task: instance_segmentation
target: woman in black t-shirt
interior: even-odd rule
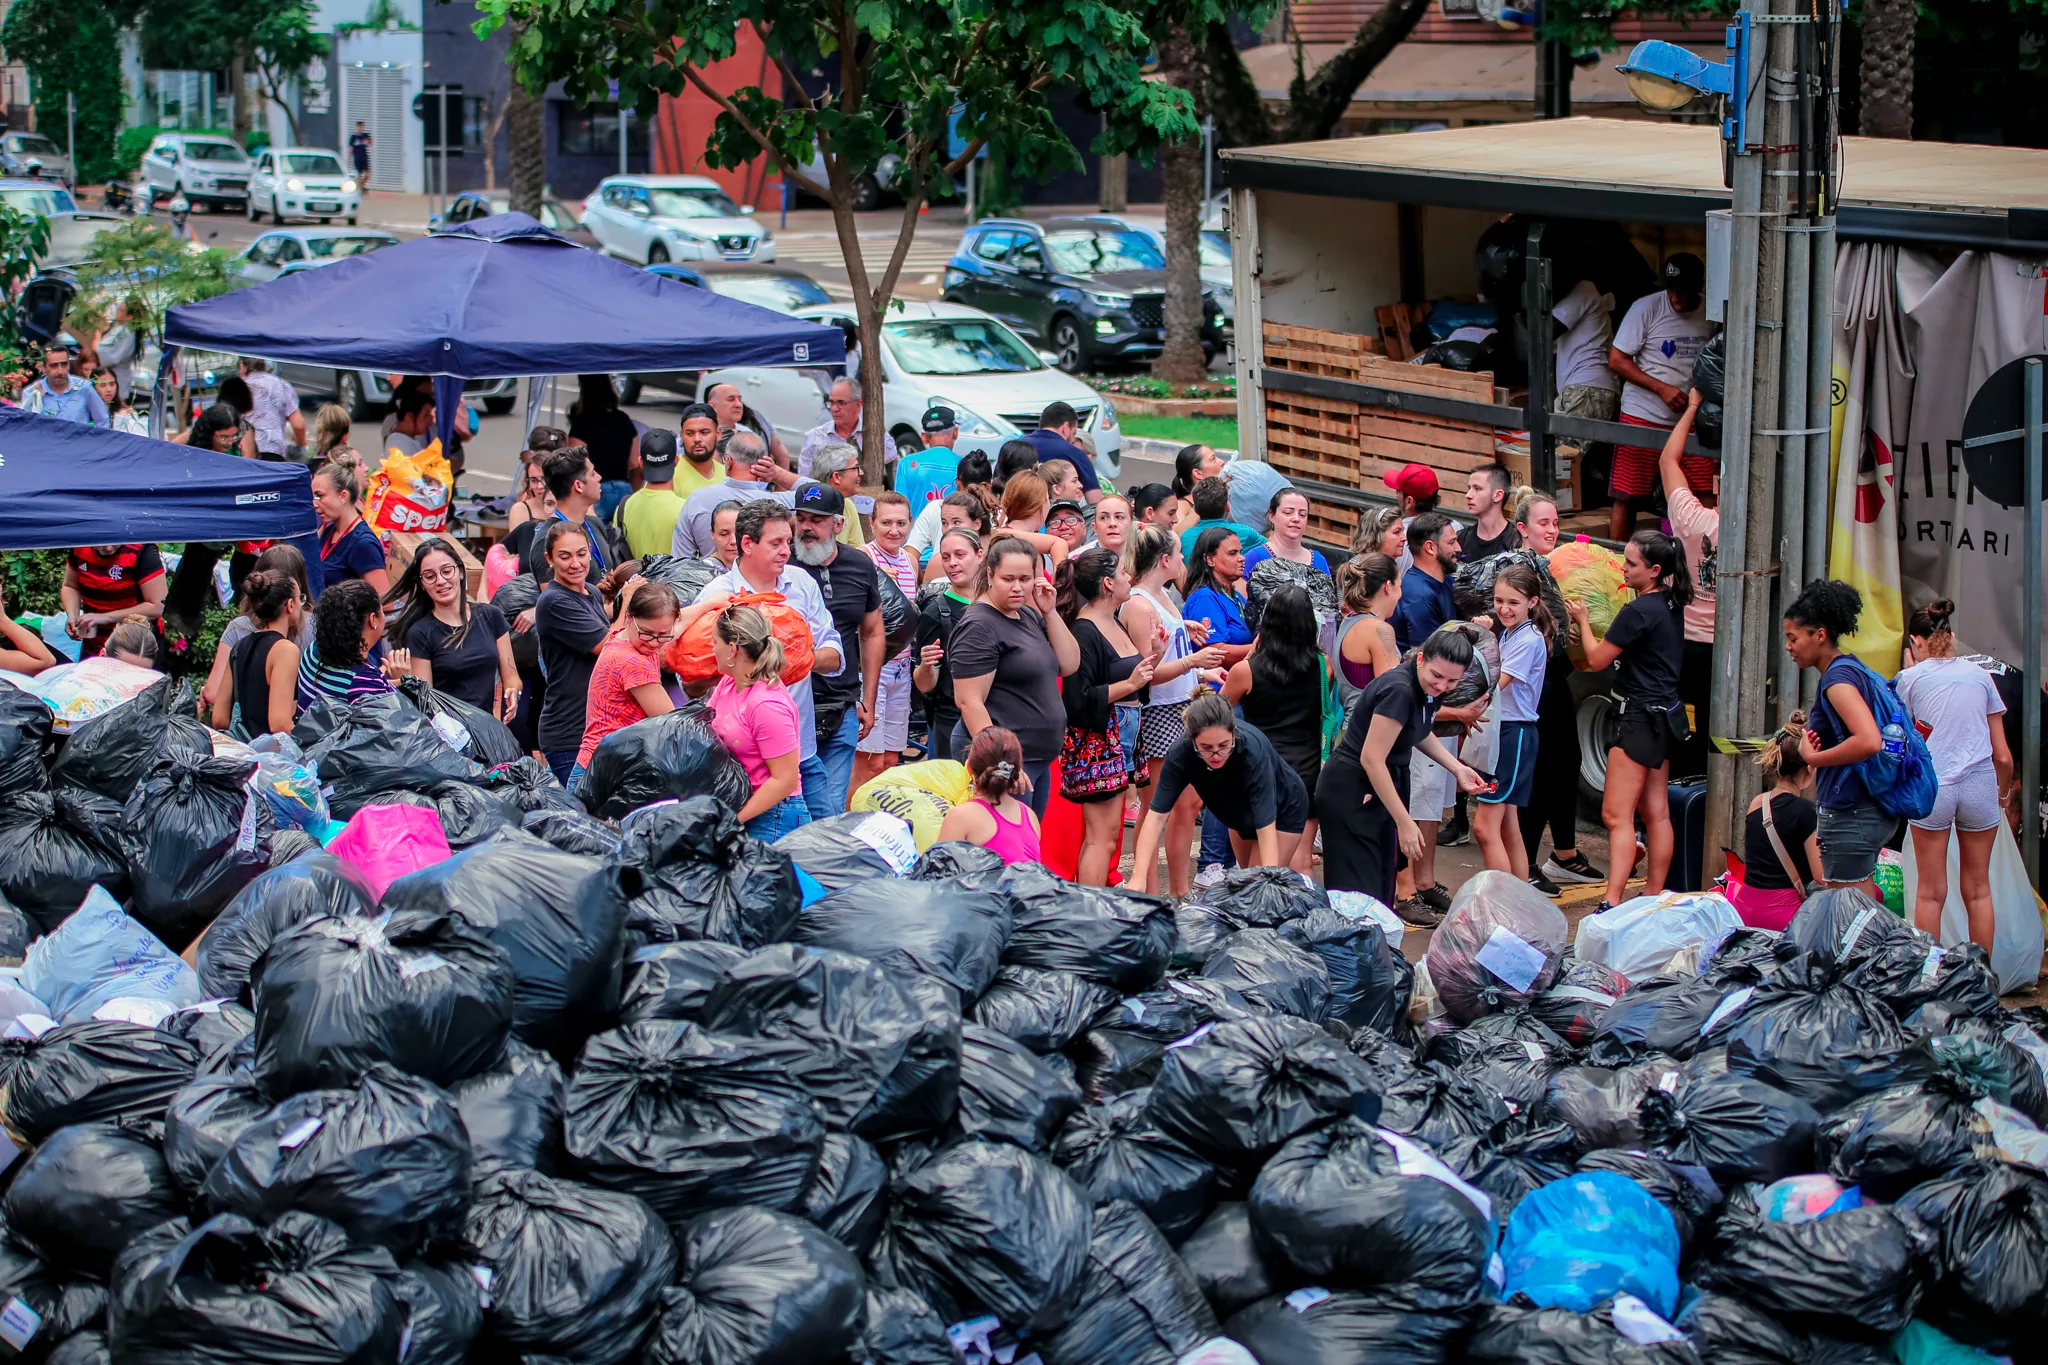
[[[1684,648],[1683,611],[1694,593],[1680,541],[1650,530],[1631,537],[1624,554],[1623,581],[1639,595],[1616,614],[1603,639],[1595,640],[1583,600],[1568,599],[1566,605],[1586,644],[1584,669],[1598,672],[1619,661],[1616,689],[1622,699],[1615,745],[1609,749],[1602,808],[1611,848],[1604,909],[1621,902],[1633,868],[1636,816],[1642,817],[1648,854],[1645,895],[1663,891],[1675,843],[1668,807],[1669,750],[1690,732],[1679,694],[1679,677]]]
[[[597,374],[579,375],[579,400],[571,407],[570,436],[587,447],[602,484],[602,496],[593,514],[600,523],[608,523],[616,508],[640,483],[639,430],[620,408],[609,375]]]
[[[1040,817],[1050,795],[1049,770],[1064,741],[1066,717],[1059,680],[1079,666],[1078,648],[1064,620],[1055,612],[1053,588],[1040,573],[1038,551],[1027,541],[1005,536],[988,546],[977,579],[978,599],[963,612],[950,644],[954,691],[967,741],[992,724],[1015,733],[1021,746],[1028,790],[1018,792]]]
[[[1182,795],[1190,789],[1226,829],[1239,867],[1286,866],[1291,860],[1310,816],[1310,796],[1297,774],[1260,730],[1237,719],[1228,701],[1206,688],[1187,705],[1184,736],[1167,753],[1138,832],[1131,889],[1148,891],[1156,874],[1163,831]]]
[[[920,591],[919,619],[912,651],[917,661],[912,677],[927,719],[931,758],[964,760],[965,751],[955,752],[952,734],[961,717],[955,701],[947,651],[954,628],[973,599],[974,581],[982,556],[980,536],[970,530],[955,527],[942,534],[934,556],[945,576],[943,589],[928,582]]]
[[[404,604],[390,623],[388,640],[411,653],[412,673],[433,688],[509,722],[516,713],[522,682],[512,654],[509,626],[501,610],[488,603],[472,603],[467,599],[465,569],[453,545],[437,537],[424,541],[384,602]]]
[[[1358,695],[1338,746],[1320,772],[1314,809],[1324,833],[1324,884],[1331,890],[1360,891],[1391,907],[1396,903],[1394,886],[1400,858],[1420,855],[1423,836],[1406,803],[1411,757],[1417,748],[1452,774],[1463,792],[1476,792],[1484,785],[1478,773],[1458,760],[1431,731],[1437,700],[1462,680],[1474,657],[1472,643],[1458,631],[1437,631],[1399,666],[1377,676]]]

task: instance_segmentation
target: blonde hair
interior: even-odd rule
[[[749,660],[752,666],[745,679],[746,684],[778,680],[786,660],[784,648],[775,637],[766,614],[751,605],[735,604],[720,611],[714,627],[716,638],[734,647]]]
[[[1354,555],[1379,552],[1379,546],[1386,533],[1401,521],[1401,512],[1398,506],[1384,506],[1362,512],[1352,538],[1351,547]]]
[[[319,408],[314,415],[312,430],[312,448],[315,453],[324,455],[347,439],[352,429],[351,419],[347,410],[336,404],[326,404]]]
[[[342,447],[328,453],[326,462],[315,469],[313,477],[326,476],[334,488],[347,494],[352,504],[360,505],[363,495],[365,478],[363,456],[351,447]]]
[[[1805,711],[1795,711],[1765,744],[1756,761],[1768,783],[1775,785],[1780,782],[1795,782],[1807,771],[1808,765],[1800,751],[1801,739],[1807,729],[1808,717]]]

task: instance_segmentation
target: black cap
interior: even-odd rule
[[[957,425],[957,418],[953,409],[944,405],[934,405],[925,412],[921,420],[921,430],[927,434],[935,434],[955,429]]]
[[[664,429],[654,428],[640,436],[640,454],[644,472],[651,480],[662,481],[672,475],[678,455],[677,435]]]
[[[1087,514],[1087,508],[1083,503],[1070,499],[1060,499],[1051,502],[1047,509],[1046,518],[1048,522],[1057,514],[1063,511],[1070,511],[1080,514],[1085,521]]]
[[[1688,252],[1678,252],[1667,258],[1663,266],[1662,277],[1664,287],[1690,293],[1698,292],[1705,284],[1705,264],[1698,255]]]
[[[837,489],[828,484],[809,481],[798,488],[794,500],[794,511],[819,515],[844,515],[845,499]]]

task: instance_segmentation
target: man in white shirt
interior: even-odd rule
[[[799,714],[799,762],[815,757],[817,744],[812,676],[838,676],[844,665],[844,645],[814,577],[800,566],[790,564],[793,542],[793,514],[787,505],[766,494],[743,505],[734,523],[738,558],[733,569],[707,583],[695,601],[715,604],[739,593],[778,592],[802,615],[812,634],[813,654],[811,672],[787,688]],[[729,484],[701,491],[730,492]]]
[[[1704,261],[1692,253],[1680,252],[1665,260],[1662,275],[1663,289],[1635,301],[1617,331],[1607,359],[1610,369],[1624,381],[1619,409],[1622,423],[1657,432],[1658,446],[1616,445],[1610,478],[1610,538],[1623,541],[1632,531],[1635,500],[1649,496],[1655,488],[1662,435],[1685,408],[1695,360],[1716,329],[1703,312]],[[1685,458],[1687,481],[1695,492],[1711,492],[1718,463],[1698,457]]]
[[[1619,401],[1619,382],[1608,362],[1612,333],[1613,295],[1601,292],[1591,280],[1582,280],[1553,306],[1552,316],[1559,329],[1554,343],[1556,395],[1554,410],[1557,414],[1609,421],[1615,420]]]
[[[250,356],[238,362],[255,404],[249,416],[259,454],[286,458],[291,444],[305,445],[306,428],[298,394],[293,386],[269,371],[268,361]]]
[[[773,462],[761,437],[749,431],[735,431],[726,442],[723,456],[728,472],[725,481],[701,487],[689,496],[678,516],[670,553],[683,558],[710,558],[716,548],[711,525],[717,506],[728,500],[774,499],[788,506],[796,477]]]
[[[820,449],[833,444],[848,444],[860,450],[862,443],[862,396],[859,382],[851,378],[842,378],[833,382],[827,396],[828,421],[807,432],[798,453],[796,473],[804,478],[812,477],[813,458]]]

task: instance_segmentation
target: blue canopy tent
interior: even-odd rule
[[[134,543],[284,539],[312,536],[318,528],[306,468],[291,464],[262,462],[43,416],[12,407],[0,407],[0,551]]]
[[[633,267],[574,244],[521,213],[503,213],[370,253],[171,310],[166,325],[166,365],[174,347],[200,347],[276,360],[434,376],[441,439],[450,438],[462,382],[472,379],[756,366],[833,365],[845,361],[844,342],[839,330],[744,303]]]

